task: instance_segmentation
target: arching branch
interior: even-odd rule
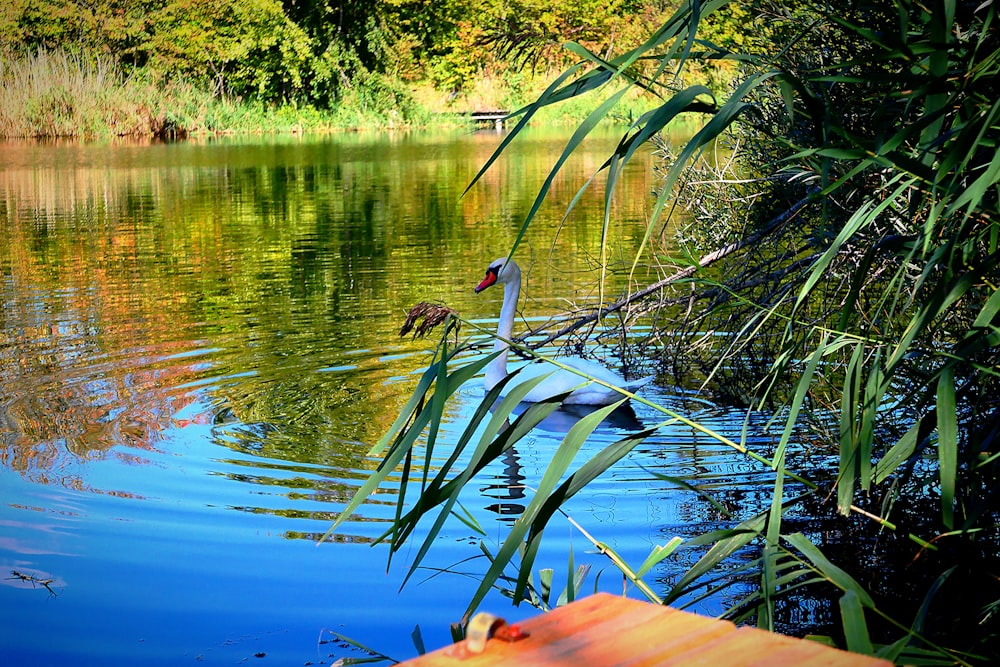
[[[814,189],[784,212],[770,221],[765,227],[750,235],[716,250],[701,257],[696,265],[692,265],[654,283],[610,305],[596,309],[592,312],[574,319],[566,326],[545,336],[542,340],[527,345],[532,349],[537,349],[588,324],[599,320],[655,293],[672,284],[691,277],[697,269],[706,267],[717,261],[742,249],[756,244],[779,229],[796,216],[805,206],[811,202],[818,190]],[[523,343],[530,337],[540,332],[530,331],[516,338],[515,342]]]

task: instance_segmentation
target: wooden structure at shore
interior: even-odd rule
[[[479,110],[475,111],[456,112],[454,115],[469,119],[476,125],[491,124],[498,132],[503,130],[505,119],[510,112],[506,110]]]
[[[512,667],[516,666],[619,667],[685,666],[724,667],[773,667],[780,666],[813,667],[892,667],[889,661],[847,652],[813,641],[791,638],[748,627],[737,627],[732,623],[623,597],[599,593],[508,627],[502,620],[487,620],[491,638],[472,636],[455,644],[402,663],[400,667]]]

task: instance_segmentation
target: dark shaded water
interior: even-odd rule
[[[215,140],[164,145],[0,145],[0,644],[4,665],[45,665],[313,664],[357,654],[331,641],[336,631],[400,659],[414,654],[410,633],[418,623],[428,647],[445,645],[475,586],[474,579],[428,570],[399,591],[405,562],[386,570],[386,549],[369,545],[392,517],[393,488],[386,489],[328,543],[315,543],[377,462],[364,457],[406,400],[433,344],[396,337],[404,312],[418,300],[439,300],[490,327],[501,295],[471,293],[488,262],[507,250],[566,137],[538,132],[521,142],[466,196],[460,194],[500,139],[486,134]],[[721,518],[710,504],[647,475],[649,468],[717,490],[742,519],[769,501],[769,473],[689,429],[678,427],[659,433],[570,504],[573,518],[636,565],[655,545],[710,529]],[[587,196],[564,224],[560,216],[581,182],[599,166],[615,138],[608,134],[568,167],[517,256],[530,273],[525,315],[546,315],[596,299],[602,199]],[[537,483],[566,426],[538,431],[470,490],[463,502],[497,542],[524,501],[509,485]],[[644,231],[653,171],[639,160],[618,196],[611,229],[616,262],[629,257]],[[567,522],[550,528],[539,564],[563,574],[572,548],[576,564],[591,563],[603,589],[621,591],[621,580]],[[474,574],[485,569],[474,533],[457,521],[447,527],[429,559],[429,566]],[[626,420],[604,424],[586,446],[591,453],[658,415],[638,404]],[[744,417],[701,404],[676,405],[738,440]],[[448,428],[457,432],[483,393],[478,383],[463,389]],[[692,552],[664,562],[650,582],[663,587],[699,554]],[[496,594],[483,606],[513,619],[536,612]],[[715,596],[698,603],[697,609],[716,614],[734,600]],[[642,394],[657,402],[678,403],[668,390],[651,386]]]

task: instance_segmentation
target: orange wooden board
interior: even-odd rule
[[[890,662],[846,652],[806,640],[795,639],[751,628],[738,628],[730,622],[708,618],[666,607],[604,593],[599,593],[516,624],[528,636],[516,642],[491,637],[482,653],[469,653],[464,641],[402,663],[406,667],[478,667],[509,666],[624,667],[681,666],[770,667],[784,665],[815,667],[891,667]]]

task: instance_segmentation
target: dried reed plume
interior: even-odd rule
[[[401,329],[399,335],[403,336],[412,331],[417,320],[422,320],[416,328],[413,338],[426,336],[433,328],[446,321],[453,316],[447,327],[454,327],[456,334],[461,325],[458,316],[458,312],[444,305],[425,302],[420,302],[411,308]]]

